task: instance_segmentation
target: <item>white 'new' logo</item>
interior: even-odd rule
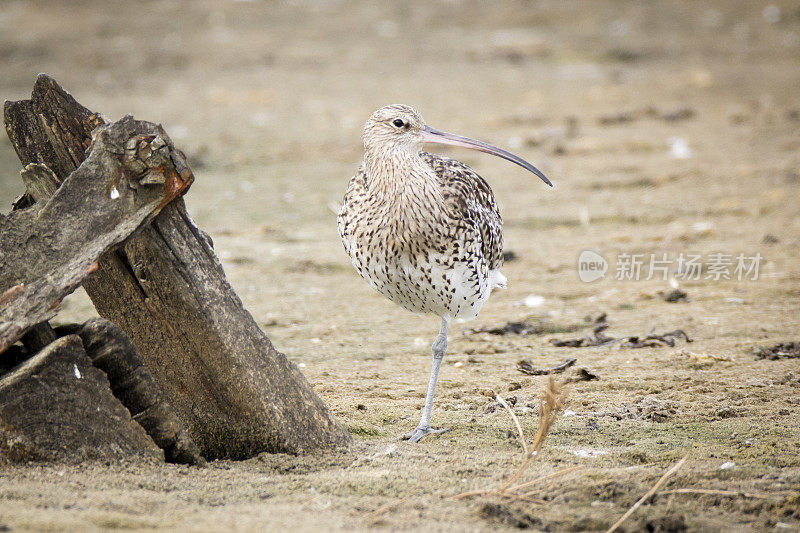
[[[580,280],[587,283],[592,282],[604,277],[608,269],[608,263],[603,256],[592,250],[583,250],[579,256],[578,261],[578,275]]]

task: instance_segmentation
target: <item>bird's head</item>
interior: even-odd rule
[[[364,146],[368,150],[380,150],[403,149],[415,152],[420,152],[424,141],[423,135],[425,123],[420,114],[411,106],[400,104],[393,104],[381,108],[374,112],[365,124],[363,135]]]
[[[534,166],[521,158],[497,147],[483,142],[438,130],[426,125],[420,114],[411,106],[400,104],[392,104],[381,108],[374,112],[364,125],[363,140],[366,151],[373,153],[383,153],[395,150],[404,150],[415,154],[420,152],[424,143],[447,144],[477,150],[497,156],[512,162],[535,174],[547,184],[552,186],[551,182]]]

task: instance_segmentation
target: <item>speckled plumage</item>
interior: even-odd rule
[[[490,187],[476,172],[459,161],[425,152],[402,158],[405,164],[389,174],[395,182],[388,184],[384,175],[370,172],[370,163],[364,161],[348,186],[338,219],[339,232],[354,267],[376,290],[397,304],[416,313],[432,313],[439,316],[472,318],[476,315],[494,287],[504,285],[504,277],[497,271],[502,263],[502,220]]]
[[[397,304],[416,313],[434,313],[442,318],[441,328],[431,348],[433,361],[423,412],[419,425],[408,437],[412,443],[429,434],[444,431],[430,428],[429,422],[437,377],[447,344],[447,324],[453,318],[471,318],[476,316],[494,288],[505,287],[506,278],[499,272],[502,261],[502,221],[492,190],[483,178],[462,162],[421,151],[424,142],[452,144],[490,153],[516,163],[549,182],[535,167],[514,155],[487,144],[430,128],[413,108],[403,105],[390,105],[377,110],[365,124],[363,139],[365,152],[358,170],[349,183],[338,217],[338,230],[353,266],[376,290]]]
[[[421,151],[423,139],[420,133],[425,125],[420,115],[410,106],[394,105],[381,108],[366,122],[364,134],[365,154],[358,170],[351,180],[338,217],[339,233],[354,267],[370,285],[392,301],[416,313],[432,313],[447,319],[458,317],[472,318],[476,315],[494,287],[504,285],[505,278],[498,271],[502,261],[502,221],[492,191],[487,182],[465,164],[455,160]],[[404,122],[401,128],[392,125],[392,120]]]

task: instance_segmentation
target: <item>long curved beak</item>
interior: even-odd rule
[[[514,163],[531,172],[537,176],[549,186],[553,186],[549,179],[540,171],[530,163],[515,155],[492,145],[476,140],[435,129],[425,125],[423,132],[423,139],[425,143],[432,143],[458,146],[476,150],[497,156]]]

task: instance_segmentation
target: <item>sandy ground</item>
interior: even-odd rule
[[[722,489],[735,494],[661,494],[642,507],[623,526],[629,531],[799,530],[800,526],[800,371],[798,359],[757,360],[752,349],[800,338],[800,204],[800,11],[794,2],[476,2],[444,1],[385,4],[328,0],[317,2],[3,2],[0,8],[0,97],[26,98],[38,71],[50,73],[87,106],[115,119],[125,114],[160,122],[190,157],[197,179],[186,200],[196,222],[211,234],[233,285],[278,348],[296,362],[358,442],[353,451],[309,457],[265,456],[242,462],[216,461],[203,470],[169,465],[26,465],[0,470],[0,526],[16,530],[355,530],[369,529],[594,531],[607,528],[683,455],[689,458],[661,489]],[[353,272],[337,238],[334,212],[361,154],[360,127],[375,108],[394,101],[413,104],[434,127],[497,143],[536,163],[556,184],[553,190],[506,162],[480,154],[441,150],[474,166],[493,186],[505,220],[508,290],[495,294],[476,321],[453,325],[435,405],[434,422],[452,430],[413,446],[396,438],[415,426],[422,402],[437,318],[415,316],[380,298]],[[456,492],[496,487],[520,461],[521,448],[509,416],[491,400],[495,392],[510,400],[529,438],[536,430],[537,397],[547,378],[521,374],[515,364],[525,358],[536,368],[556,365],[568,357],[578,361],[561,376],[571,379],[568,411],[556,424],[525,480],[574,465],[585,467],[540,485],[534,503],[483,498],[453,501]],[[549,340],[584,337],[599,314],[607,313],[607,335],[618,337],[684,330],[693,341],[658,347],[556,347]],[[669,303],[660,296],[673,288],[660,272],[646,281],[651,254],[675,267],[679,255],[700,255],[704,267],[699,280],[676,280],[689,299]],[[17,159],[5,137],[0,140],[0,199],[6,207],[22,190]],[[610,261],[605,278],[588,284],[579,280],[577,258],[588,248]],[[643,254],[642,280],[618,280],[619,254]],[[92,317],[91,303],[79,292],[65,301],[62,321]],[[498,335],[471,331],[526,319],[540,332]],[[737,280],[736,255],[762,256],[757,280]],[[731,254],[730,280],[714,279],[713,253]],[[576,382],[586,370],[598,379]]]

